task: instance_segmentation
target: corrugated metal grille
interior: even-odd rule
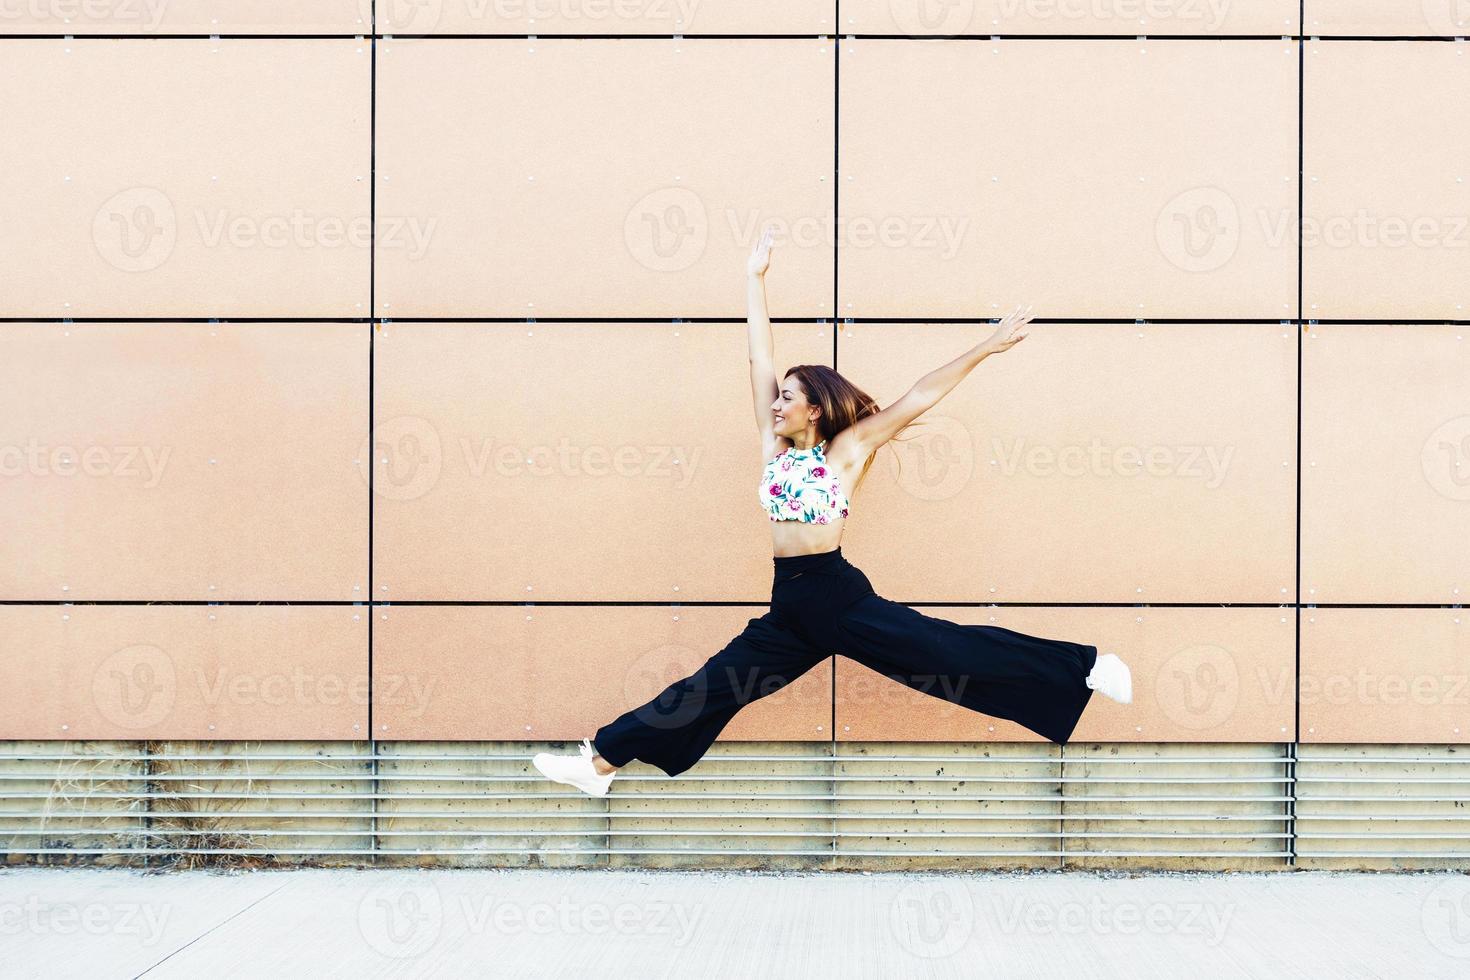
[[[607,799],[594,799],[542,780],[529,766],[530,754],[562,743],[264,743],[14,742],[0,744],[0,839],[10,862],[446,864],[468,865],[873,868],[910,867],[1113,867],[1229,868],[1458,866],[1470,857],[1470,768],[1455,746],[1311,746],[1240,744],[719,743],[696,768],[674,780],[639,764],[624,770]]]

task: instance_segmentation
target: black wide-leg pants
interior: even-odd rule
[[[1032,636],[994,625],[963,625],[927,615],[876,594],[866,576],[843,557],[840,547],[830,552],[775,558],[771,606],[693,674],[670,685],[656,697],[600,728],[592,741],[596,752],[616,767],[638,759],[675,776],[696,764],[739,709],[786,686],[832,654],[841,654],[914,689],[994,717],[1014,721],[1056,743],[1067,743],[1093,692],[1084,682],[1098,656],[1096,646]]]

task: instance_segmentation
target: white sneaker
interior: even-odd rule
[[[1086,678],[1086,687],[1095,690],[1120,703],[1127,704],[1132,702],[1131,673],[1127,665],[1115,654],[1107,653],[1098,657],[1092,670]]]
[[[573,786],[595,797],[603,797],[607,795],[610,784],[616,775],[616,771],[604,775],[597,772],[592,760],[595,753],[588,739],[584,739],[578,756],[562,756],[545,753],[537,753],[532,760],[534,767],[547,778],[556,782]]]

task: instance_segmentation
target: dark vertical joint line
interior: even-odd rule
[[[834,371],[838,370],[838,351],[841,322],[839,302],[840,216],[840,58],[841,33],[840,0],[833,0],[834,31],[832,37],[834,70],[833,77],[833,156],[832,163],[833,185],[833,218],[832,337],[832,364]],[[838,784],[836,778],[840,764],[838,760],[837,711],[837,697],[836,680],[838,666],[835,655],[830,658],[829,728],[832,779],[829,792],[831,813],[830,828],[831,866],[836,869],[839,849],[837,810]]]
[[[368,618],[367,683],[369,693],[366,723],[373,791],[370,807],[370,829],[369,847],[374,865],[379,844],[378,819],[380,789],[378,754],[375,736],[373,707],[375,695],[373,684],[374,612],[374,586],[375,458],[375,338],[377,327],[375,292],[376,250],[376,49],[377,39],[375,3],[371,12],[370,65],[370,198],[369,295],[368,325],[369,335],[369,377],[367,466],[368,470],[368,563],[367,576],[368,592],[364,609]]]
[[[1296,513],[1295,528],[1294,667],[1295,685],[1293,733],[1291,756],[1293,760],[1298,756],[1300,743],[1301,618],[1302,428],[1302,408],[1304,305],[1304,260],[1303,239],[1304,217],[1304,144],[1305,42],[1302,38],[1305,27],[1305,0],[1299,0],[1298,57],[1298,143],[1297,304],[1295,329],[1297,370],[1296,421]],[[1287,804],[1288,854],[1288,866],[1295,866],[1297,854],[1297,829],[1296,808],[1297,786],[1297,763],[1293,761],[1287,763],[1289,799]]]

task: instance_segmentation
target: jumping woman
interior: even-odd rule
[[[1007,350],[1025,338],[1030,308],[1006,316],[987,340],[919,379],[904,396],[885,409],[832,368],[816,364],[792,366],[778,385],[764,285],[773,240],[767,227],[747,262],[749,356],[756,417],[766,466],[757,491],[773,533],[774,571],[770,607],[693,674],[668,686],[659,696],[605,725],[571,757],[537,753],[532,762],[546,778],[604,797],[619,769],[636,758],[674,777],[696,764],[740,708],[785,686],[836,652],[903,684],[984,714],[1012,720],[1054,742],[1066,744],[1094,690],[1122,703],[1131,703],[1131,673],[1121,658],[1090,645],[1042,638],[991,625],[959,625],[876,595],[866,575],[843,557],[839,543],[851,503],[843,488],[857,488],[879,448],[939,401],[987,357]]]

